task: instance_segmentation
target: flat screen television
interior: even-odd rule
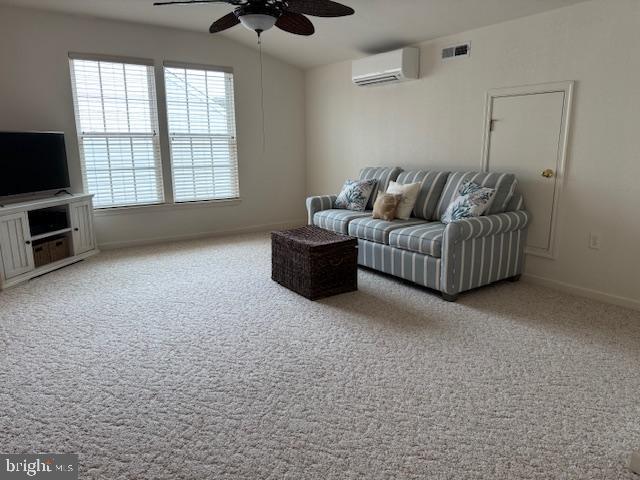
[[[70,185],[64,134],[57,132],[0,132],[0,197],[56,190],[68,189]]]

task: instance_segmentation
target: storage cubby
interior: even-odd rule
[[[32,238],[37,239],[50,235],[55,235],[59,233],[63,233],[70,230],[69,210],[67,205],[57,206],[33,210],[28,212],[28,218],[30,231]]]

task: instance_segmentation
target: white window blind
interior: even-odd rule
[[[167,111],[172,165],[174,200],[180,202],[235,198],[239,197],[233,78],[233,73],[209,70],[203,68],[177,67],[166,65],[164,71],[165,75]]]
[[[94,205],[99,208],[161,203],[163,199],[162,173],[160,156],[154,71],[151,65],[80,59],[70,59],[76,120],[85,186],[88,192],[95,194]]]

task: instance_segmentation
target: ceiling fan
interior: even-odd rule
[[[275,26],[289,33],[308,36],[316,31],[311,21],[305,15],[324,17],[340,17],[354,14],[354,9],[331,0],[170,0],[154,2],[155,6],[176,5],[187,5],[213,3],[225,3],[237,6],[235,10],[214,22],[209,29],[210,33],[218,33],[241,23],[245,27],[256,32],[259,36],[265,31]]]

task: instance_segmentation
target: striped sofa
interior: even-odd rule
[[[516,191],[517,183],[514,174],[487,172],[404,171],[397,167],[369,167],[360,171],[360,179],[378,179],[378,187],[370,199],[367,211],[361,212],[333,209],[336,195],[311,196],[306,201],[309,223],[338,233],[357,237],[359,245],[358,264],[440,291],[445,300],[455,301],[459,293],[505,279],[517,280],[522,272],[529,214],[525,209],[522,195]],[[385,191],[391,180],[403,184],[421,182],[418,198],[410,219],[387,221],[372,218],[373,200],[378,191]],[[489,210],[484,216],[457,221],[446,225],[439,221],[460,186],[468,180],[497,190]]]

